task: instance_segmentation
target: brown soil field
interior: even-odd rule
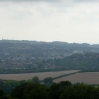
[[[99,72],[86,72],[82,73],[78,73],[71,75],[67,76],[54,80],[54,82],[65,81],[67,80],[73,83],[77,83],[78,82],[82,83],[83,82],[89,84],[99,84]]]
[[[0,79],[7,80],[19,80],[17,81],[23,80],[27,80],[31,79],[35,76],[38,76],[40,80],[42,80],[47,77],[53,77],[51,78],[59,76],[66,74],[78,72],[80,70],[67,70],[69,71],[65,71],[51,72],[45,72],[35,73],[31,73],[17,74],[0,74]]]

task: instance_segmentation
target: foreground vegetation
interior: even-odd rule
[[[45,86],[47,85],[31,82],[26,82],[15,87],[11,93],[9,94],[4,93],[4,91],[2,90],[0,90],[0,99],[99,99],[99,87],[97,86],[98,87],[90,85],[89,85],[82,83],[71,84],[71,82],[67,81],[63,81],[58,83],[53,83],[49,86]]]

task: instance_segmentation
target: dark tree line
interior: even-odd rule
[[[32,79],[26,80],[17,81],[9,80],[0,80],[0,88],[2,91],[3,89],[5,93],[10,94],[15,87],[25,83],[37,83],[38,84],[43,83],[43,85],[45,85],[47,87],[51,86],[51,85],[53,82],[53,78],[49,77],[45,78],[42,80],[41,80],[36,76],[35,75]]]
[[[67,81],[62,81],[58,83],[52,83],[51,86],[46,86],[43,84],[36,83],[32,82],[26,82],[20,85],[16,86],[10,94],[3,93],[5,92],[2,90],[0,90],[0,99],[99,99],[99,87],[97,86],[90,85],[82,83],[71,84],[71,82]]]

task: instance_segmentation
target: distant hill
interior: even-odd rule
[[[15,40],[0,40],[0,56],[6,57],[19,58],[17,57],[23,58],[21,57],[25,58],[44,59],[63,58],[71,55],[77,53],[95,52],[99,52],[99,47],[98,43],[96,46],[96,44],[92,45],[85,43],[80,44],[78,43],[73,43],[61,42],[57,41],[51,42],[43,42],[33,41],[21,40],[23,41]]]
[[[87,70],[91,69],[93,70],[97,70],[99,62],[98,60],[99,52],[99,45],[97,44],[95,44],[91,45],[86,43],[80,44],[76,43],[58,42],[60,41],[50,42],[43,42],[33,41],[29,41],[21,40],[23,41],[13,40],[0,40],[0,73],[8,73],[5,71],[14,72],[29,72],[46,71],[59,70],[74,69],[78,69]]]

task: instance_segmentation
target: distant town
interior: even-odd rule
[[[11,71],[9,72],[13,71],[13,68],[17,73],[17,71],[22,72],[31,72],[51,70],[58,70],[63,68],[64,67],[65,69],[70,67],[66,67],[64,63],[64,65],[63,67],[59,65],[62,65],[58,62],[56,66],[55,60],[56,61],[61,60],[67,57],[69,57],[73,55],[78,54],[84,55],[86,53],[98,53],[99,51],[99,45],[97,44],[89,45],[91,44],[84,43],[80,44],[76,43],[71,43],[55,41],[53,42],[40,42],[36,41],[18,40],[8,40],[2,39],[4,40],[0,40],[0,72],[2,73],[7,70]]]

